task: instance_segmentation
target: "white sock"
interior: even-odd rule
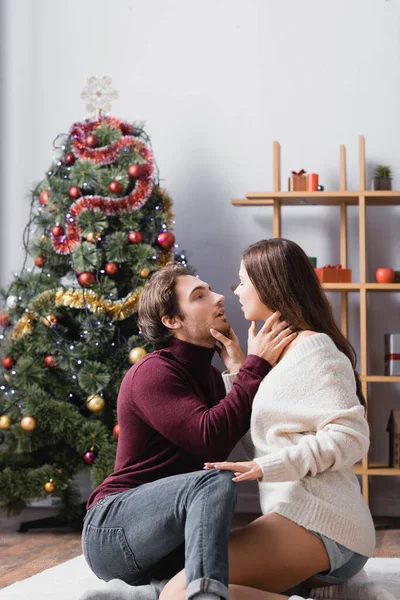
[[[310,595],[312,599],[325,600],[396,600],[394,596],[380,585],[370,580],[363,569],[359,573],[342,584],[334,585],[312,589]]]
[[[97,589],[93,589],[84,593],[80,598],[80,600],[157,600],[166,582],[152,581],[152,584],[139,586],[133,586],[128,584],[121,580],[113,579],[106,583],[103,583],[102,587]]]

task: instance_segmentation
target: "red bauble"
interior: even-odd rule
[[[158,234],[156,240],[157,244],[166,250],[172,248],[175,242],[175,237],[173,233],[168,231],[165,231]]]
[[[145,164],[133,164],[128,167],[128,173],[130,177],[134,178],[139,179],[145,176],[147,171],[147,165]]]
[[[94,274],[90,272],[83,272],[78,276],[78,280],[79,284],[83,287],[89,287],[93,285],[95,283],[96,279]]]
[[[89,465],[91,465],[94,461],[96,457],[94,452],[92,451],[88,451],[84,454],[83,458],[85,462]]]
[[[105,272],[109,275],[115,275],[118,271],[118,265],[114,263],[107,263],[105,266]]]
[[[47,367],[51,368],[56,366],[56,362],[54,357],[50,355],[49,355],[44,358],[44,362]]]
[[[42,268],[45,264],[46,260],[44,256],[37,256],[35,259],[34,263],[37,267]]]
[[[99,143],[99,140],[97,136],[93,134],[89,134],[85,139],[86,146],[87,146],[90,148],[94,148],[98,147]]]
[[[71,186],[68,193],[69,195],[72,199],[76,199],[80,197],[81,196],[81,192],[78,186]]]
[[[118,423],[114,426],[113,431],[114,438],[115,436],[118,440],[119,434],[119,430],[120,428]]]
[[[64,235],[65,231],[63,227],[59,225],[55,225],[57,226],[53,226],[51,230],[53,236],[57,238],[58,237],[60,237]]]
[[[110,185],[109,186],[110,191],[115,194],[121,194],[123,187],[121,183],[117,181],[111,181]]]
[[[3,312],[1,312],[0,315],[0,327],[6,328],[7,327],[10,325],[10,321],[8,316],[7,313]]]
[[[71,166],[74,164],[75,160],[75,155],[71,152],[69,152],[65,155],[64,160],[64,164],[67,166]]]
[[[15,363],[13,358],[11,357],[6,357],[2,359],[2,366],[7,370],[11,370]]]
[[[126,123],[121,123],[119,127],[120,127],[121,133],[124,135],[129,135],[133,133],[133,129],[132,126]]]
[[[128,236],[129,242],[133,244],[139,244],[143,242],[143,236],[141,232],[139,231],[133,231],[128,234]]]
[[[50,196],[50,192],[47,190],[45,190],[41,192],[39,196],[39,200],[40,204],[44,206],[46,205],[48,201]]]

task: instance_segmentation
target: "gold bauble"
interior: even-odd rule
[[[55,484],[54,484],[52,479],[49,480],[49,481],[45,483],[44,488],[46,492],[51,493],[55,491]]]
[[[42,321],[45,326],[49,327],[53,326],[57,323],[57,319],[56,315],[50,313],[43,317]]]
[[[40,240],[44,241],[44,240],[48,239],[48,235],[44,233],[43,232],[40,236]]]
[[[22,419],[20,424],[22,429],[25,431],[33,431],[35,430],[37,425],[34,417],[27,416]]]
[[[105,403],[104,398],[97,394],[91,394],[87,399],[86,404],[88,409],[93,412],[99,412],[103,410],[105,405]]]
[[[145,349],[141,347],[134,347],[129,353],[129,361],[131,364],[135,364],[145,356],[147,355],[147,353]]]
[[[91,232],[87,234],[86,235],[86,241],[92,243],[96,243],[98,242],[100,238],[100,234],[96,232]]]
[[[4,415],[0,416],[0,430],[8,430],[11,426],[12,422],[10,417],[7,415]]]
[[[11,374],[6,372],[3,372],[3,376],[6,382],[9,383],[11,382]]]
[[[147,268],[143,268],[139,273],[140,277],[145,278],[147,278],[149,276],[150,272],[151,271]]]

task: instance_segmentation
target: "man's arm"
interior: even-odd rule
[[[269,363],[253,354],[247,358],[238,373],[231,391],[216,405],[209,408],[200,397],[195,394],[192,386],[178,366],[164,357],[154,356],[144,360],[138,367],[133,377],[131,391],[131,405],[134,411],[148,424],[177,446],[203,460],[209,460],[210,454],[218,460],[224,459],[246,432],[249,428],[252,403],[260,383],[271,369]]]

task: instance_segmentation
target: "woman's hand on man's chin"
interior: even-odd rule
[[[215,329],[210,329],[211,334],[217,342],[216,349],[226,367],[230,373],[237,373],[245,361],[245,357],[240,345],[240,342],[231,326],[228,334],[225,335]]]

